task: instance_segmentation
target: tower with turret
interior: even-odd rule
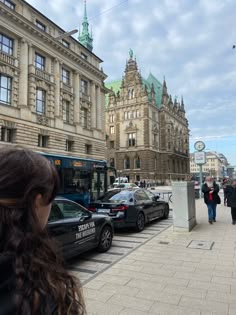
[[[89,50],[92,51],[93,49],[93,41],[92,32],[89,33],[89,25],[87,15],[87,11],[86,0],[84,0],[84,13],[82,25],[82,30],[79,34],[78,38],[79,42]]]

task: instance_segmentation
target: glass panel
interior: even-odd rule
[[[109,200],[125,200],[127,201],[131,199],[132,197],[132,192],[122,191],[120,191],[120,192],[112,196]]]
[[[1,76],[1,88],[7,88],[8,79],[7,81],[8,78],[5,76]]]
[[[63,217],[62,213],[60,209],[56,203],[52,203],[54,204],[52,205],[49,217],[49,223],[50,221],[54,221],[58,220],[63,219]]]
[[[62,201],[57,201],[57,205],[58,205],[65,219],[71,218],[80,217],[86,214],[86,213],[83,208],[76,204],[69,202],[64,202],[66,201],[60,202]]]

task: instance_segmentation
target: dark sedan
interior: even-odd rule
[[[158,200],[158,196],[153,195],[152,193],[144,189],[140,188],[130,188],[128,189],[114,189],[108,192],[103,196],[99,198],[96,202],[90,203],[88,209],[99,214],[105,214],[113,219],[115,228],[130,227],[135,227],[137,231],[142,231],[146,223],[159,218],[168,218],[169,214],[169,207],[168,203],[162,200]]]
[[[93,214],[82,206],[72,201],[62,198],[56,198],[53,202],[48,222],[48,226],[49,234],[59,242],[62,246],[63,256],[67,259],[93,248],[97,248],[101,253],[106,251],[112,246],[113,230],[113,224],[110,218],[101,214]]]

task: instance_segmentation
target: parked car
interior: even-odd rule
[[[118,188],[138,188],[138,186],[136,184],[132,183],[119,183],[121,184],[117,183],[115,183],[113,184],[111,189]]]
[[[93,248],[97,248],[98,251],[105,252],[111,247],[113,235],[113,224],[111,218],[105,215],[92,213],[80,205],[70,200],[58,196],[53,202],[47,226],[50,235],[56,239],[61,244],[63,256],[67,259],[82,253]]]
[[[115,189],[111,190],[106,193],[101,197],[97,201],[90,203],[88,209],[99,214],[105,214],[114,220],[114,228],[131,227],[135,227],[137,231],[142,231],[146,223],[159,218],[168,218],[169,214],[169,206],[167,202],[158,199],[158,196],[156,196],[144,189],[136,187],[138,188],[120,189]]]

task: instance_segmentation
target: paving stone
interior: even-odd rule
[[[107,303],[111,304],[112,305],[117,305],[134,309],[142,311],[149,311],[153,303],[152,301],[147,300],[134,297],[132,297],[120,294],[116,294],[109,299]]]
[[[123,308],[123,306],[117,305],[113,305],[105,303],[100,302],[98,301],[86,299],[86,304],[87,314],[90,315],[119,315],[121,311]]]
[[[217,313],[221,315],[227,315],[228,313],[228,304],[226,303],[221,303],[213,301],[211,301],[203,299],[197,299],[184,296],[183,296],[180,301],[179,305],[181,306],[188,307],[193,309],[197,309],[203,311],[211,312],[213,313]]]
[[[94,300],[102,302],[106,302],[114,293],[115,292],[110,292],[99,290],[92,289],[88,288],[84,288],[83,291],[85,299],[85,300],[87,299]]]
[[[177,306],[157,302],[152,305],[150,312],[153,312],[154,314],[163,315],[200,315],[202,311],[198,310],[193,310],[192,308]]]
[[[140,288],[134,287],[133,286],[131,290],[131,287],[126,285],[127,286],[111,283],[107,283],[100,287],[100,291],[112,292],[114,294],[122,292],[122,294],[129,296],[136,296],[140,290]]]

